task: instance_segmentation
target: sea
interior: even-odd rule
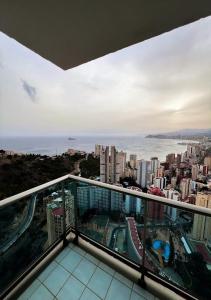
[[[182,142],[187,143],[191,141],[184,141],[173,139],[166,139],[146,138],[142,136],[73,136],[74,140],[70,140],[67,136],[54,137],[50,136],[48,137],[0,137],[0,149],[11,150],[20,153],[35,154],[39,154],[51,156],[62,154],[69,149],[75,149],[85,151],[89,153],[93,152],[95,149],[95,144],[108,145],[115,145],[118,151],[122,151],[127,152],[128,158],[130,154],[136,154],[138,159],[145,159],[147,160],[154,156],[158,157],[160,161],[165,161],[166,155],[170,153],[183,153],[187,147],[186,145],[177,144]]]

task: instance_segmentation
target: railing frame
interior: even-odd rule
[[[28,269],[15,280],[2,295],[6,295],[17,282],[20,282],[24,275],[30,272],[35,265],[42,260],[57,243],[63,240],[63,247],[65,247],[68,243],[66,236],[70,229],[66,227],[66,216],[65,209],[66,207],[65,200],[64,181],[70,179],[76,182],[82,182],[91,185],[107,189],[128,195],[139,197],[144,200],[144,225],[143,248],[143,259],[139,266],[128,259],[96,241],[79,231],[78,226],[77,188],[74,189],[74,227],[72,230],[75,234],[75,238],[73,242],[77,244],[79,236],[99,248],[137,270],[142,274],[139,283],[144,289],[146,286],[144,278],[146,276],[159,282],[166,287],[173,289],[177,293],[187,299],[195,299],[195,297],[187,293],[178,286],[173,286],[171,282],[163,279],[148,270],[145,266],[145,257],[146,245],[145,241],[146,237],[147,215],[147,201],[153,201],[161,204],[171,206],[183,210],[211,217],[211,209],[202,207],[157,196],[117,186],[88,179],[68,174],[59,178],[26,191],[0,201],[0,209],[16,202],[26,197],[33,195],[46,189],[56,184],[61,183],[64,215],[63,220],[63,235],[61,239],[49,247],[43,255],[30,265]]]

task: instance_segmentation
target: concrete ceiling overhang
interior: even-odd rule
[[[115,51],[158,35],[207,16],[211,15],[211,0],[126,0],[27,0],[20,0],[16,1],[8,0],[0,0],[0,30],[53,63],[64,69],[68,69]]]

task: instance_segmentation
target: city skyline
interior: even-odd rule
[[[211,91],[210,86],[211,71],[209,67],[211,60],[211,36],[210,32],[211,16],[135,45],[128,47],[72,69],[64,71],[0,32],[0,135],[22,135],[26,136],[35,135],[62,135],[119,134],[126,135],[135,134],[155,133],[178,130],[185,128],[210,128],[211,111],[210,106]]]

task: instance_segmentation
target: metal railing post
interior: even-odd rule
[[[144,277],[147,271],[145,267],[146,248],[146,234],[147,218],[147,201],[144,199],[143,198],[144,204],[144,227],[142,241],[143,239],[143,252],[142,261],[142,265],[140,265],[140,269],[142,274],[140,279],[139,284],[140,284],[142,288],[146,288],[145,278]]]
[[[64,182],[61,183],[62,191],[62,199],[63,215],[63,247],[66,247],[68,243],[66,236],[66,232],[67,234],[66,229],[66,204],[65,202],[66,200],[64,188]]]
[[[78,230],[78,213],[77,196],[77,182],[75,181],[73,181],[73,188],[74,204],[74,224],[75,234],[75,238],[73,239],[73,243],[78,244],[79,231]]]

